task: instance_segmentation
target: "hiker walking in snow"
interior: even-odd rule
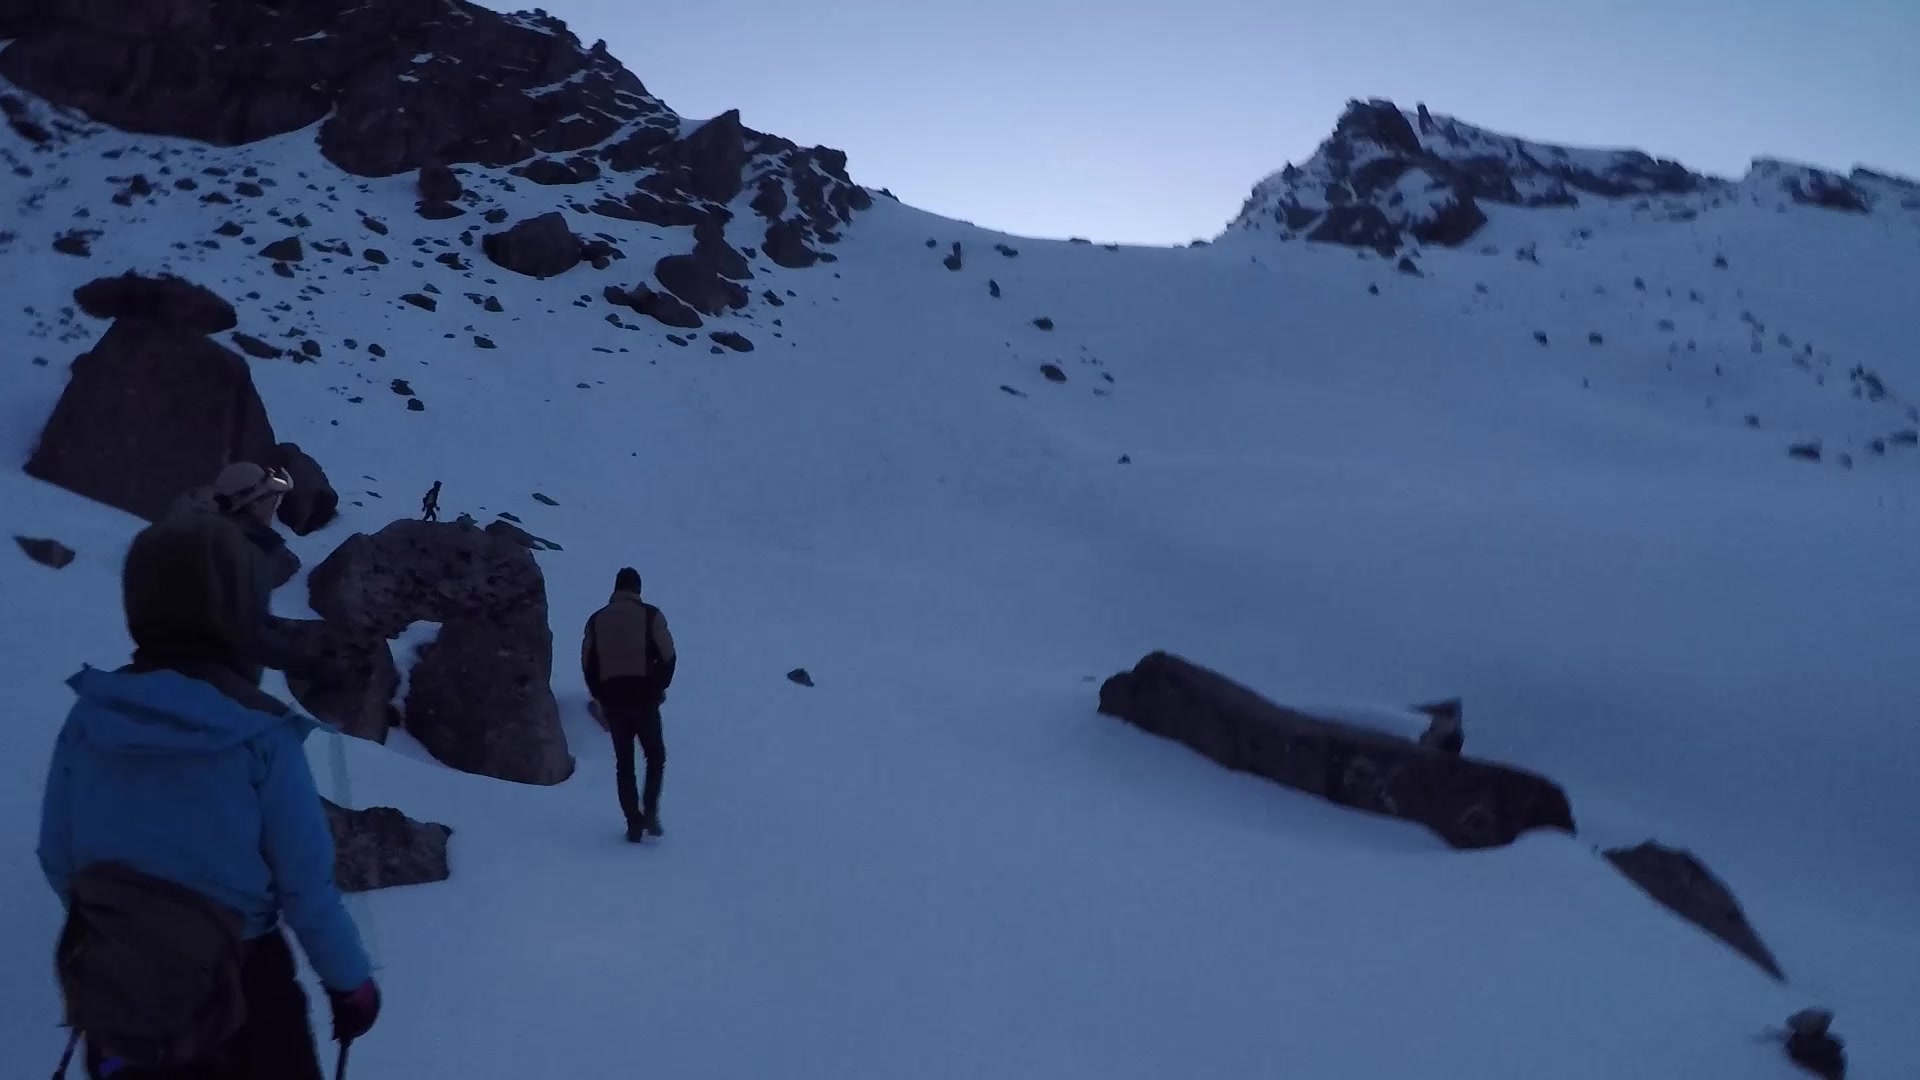
[[[58,1078],[83,1038],[88,1076],[118,1080],[320,1080],[321,1073],[296,964],[281,924],[290,927],[325,989],[341,1049],[373,1027],[381,1004],[367,954],[333,881],[334,847],[302,743],[316,725],[260,690],[251,639],[258,625],[247,542],[231,522],[211,514],[188,514],[150,525],[135,537],[123,563],[122,592],[127,628],[136,647],[130,665],[109,671],[86,666],[67,681],[78,697],[57,737],[44,792],[37,853],[46,878],[68,911],[56,950],[56,970],[72,1036]]]
[[[618,571],[610,601],[587,620],[583,638],[582,663],[587,688],[612,737],[615,751],[617,796],[627,823],[627,840],[635,842],[663,834],[658,805],[666,756],[660,710],[678,664],[674,644],[662,612],[641,599],[642,578],[631,566]],[[637,742],[646,760],[645,793],[636,793],[634,746]]]
[[[439,503],[439,496],[441,489],[441,482],[436,480],[423,498],[422,506],[423,520],[430,522],[438,521]]]

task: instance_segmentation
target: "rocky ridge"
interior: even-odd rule
[[[558,20],[542,12],[504,15],[461,0],[397,0],[376,4],[331,0],[277,6],[230,0],[179,0],[140,4],[111,0],[0,0],[0,79],[59,108],[130,133],[174,136],[226,147],[251,143],[315,126],[325,159],[352,175],[375,178],[419,170],[419,214],[432,220],[461,216],[484,205],[450,166],[475,165],[556,189],[557,200],[577,212],[696,230],[696,251],[659,270],[661,283],[697,308],[712,309],[681,290],[714,294],[714,278],[750,279],[726,226],[749,214],[760,220],[756,248],[782,267],[799,268],[834,259],[827,248],[873,197],[849,178],[843,152],[797,144],[744,126],[737,110],[691,124],[661,102],[599,42],[586,47]],[[0,94],[10,124],[31,143],[58,139],[17,94]]]
[[[1863,213],[1885,208],[1906,212],[1920,209],[1920,184],[1857,167],[1849,176],[1768,159],[1756,159],[1747,177],[1738,183],[1691,171],[1680,164],[1629,149],[1582,149],[1539,143],[1484,130],[1419,106],[1410,112],[1387,100],[1350,101],[1331,135],[1304,164],[1290,164],[1257,185],[1226,233],[1261,233],[1373,249],[1385,256],[1411,244],[1458,246],[1474,236],[1488,220],[1482,203],[1522,207],[1569,207],[1587,198],[1644,200],[1645,209],[1684,221],[1696,215],[1702,199],[1775,198],[1827,209]]]

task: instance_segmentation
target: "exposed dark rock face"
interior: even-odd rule
[[[322,799],[335,850],[335,880],[340,890],[350,893],[397,886],[433,883],[449,879],[448,843],[453,830],[444,824],[415,821],[391,806],[352,811]]]
[[[1553,781],[1515,768],[1476,760],[1407,739],[1312,716],[1279,706],[1221,675],[1165,652],[1154,652],[1133,668],[1106,681],[1100,692],[1100,711],[1187,745],[1228,768],[1249,772],[1344,806],[1421,823],[1457,849],[1501,846],[1534,827],[1573,832],[1572,810],[1564,792]]]
[[[246,359],[202,335],[161,322],[119,318],[91,350],[74,360],[70,378],[24,468],[29,475],[152,521],[162,517],[181,493],[209,482],[229,461],[268,461],[276,442],[267,412],[254,386]]]
[[[1305,166],[1290,166],[1259,184],[1231,228],[1273,231],[1281,235],[1395,252],[1410,238],[1426,244],[1457,246],[1473,236],[1487,220],[1479,201],[1531,207],[1572,205],[1578,193],[1615,197],[1636,194],[1684,194],[1714,183],[1672,162],[1657,160],[1637,151],[1570,151],[1488,132],[1421,109],[1410,115],[1386,100],[1351,101],[1331,136]]]
[[[707,315],[718,315],[747,305],[751,296],[745,288],[726,278],[713,258],[697,251],[692,254],[663,257],[656,263],[655,278],[670,292],[695,309]]]
[[[117,277],[97,279],[75,290],[74,298],[81,310],[96,318],[141,320],[166,325],[191,334],[210,335],[233,329],[237,324],[237,316],[232,305],[206,288],[167,274],[151,277],[131,271]]]
[[[488,258],[505,269],[537,278],[552,277],[571,269],[583,259],[585,243],[569,229],[565,216],[555,210],[521,222],[504,232],[489,234],[482,239],[482,247]]]
[[[354,534],[309,575],[310,604],[328,621],[390,639],[415,622],[440,623],[439,635],[412,668],[404,710],[404,725],[439,761],[463,771],[531,784],[557,784],[571,775],[574,767],[551,690],[552,644],[543,574],[530,551],[513,538],[463,523],[401,520],[373,534]]]
[[[293,490],[283,497],[277,515],[282,524],[297,535],[308,535],[332,522],[337,515],[339,497],[319,463],[296,444],[284,441],[274,447],[267,463],[287,470],[294,484]]]
[[[399,677],[387,638],[378,632],[337,622],[273,618],[263,633],[268,665],[285,673],[288,686],[296,701],[310,714],[352,736],[383,743],[399,717],[393,701]]]
[[[667,326],[690,329],[702,326],[704,321],[697,312],[673,295],[655,291],[644,285],[638,285],[629,290],[609,285],[604,291],[604,296],[611,303],[628,307]]]
[[[1649,841],[1635,847],[1608,850],[1604,854],[1612,864],[1659,903],[1723,941],[1777,979],[1785,981],[1785,977],[1773,955],[1753,928],[1731,890],[1691,853]]]

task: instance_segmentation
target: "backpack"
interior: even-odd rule
[[[174,1068],[209,1061],[232,1039],[247,1018],[241,975],[244,921],[240,916],[187,887],[111,862],[94,862],[76,872],[71,881],[67,918],[56,946],[55,964],[68,1026],[102,1056],[119,1058],[132,1068]]]

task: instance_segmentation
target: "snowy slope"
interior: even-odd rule
[[[354,1057],[354,1075],[774,1077],[1793,1077],[1762,1031],[1806,1003],[1833,1005],[1859,1077],[1903,1077],[1920,1057],[1920,862],[1912,530],[1920,449],[1869,442],[1912,425],[1915,231],[1894,219],[1743,200],[1678,223],[1611,201],[1553,209],[1492,208],[1473,244],[1419,256],[1420,277],[1346,248],[1233,240],[1194,250],[1112,249],[1002,237],[881,199],[846,231],[835,263],[798,271],[756,263],[753,289],[784,297],[708,323],[747,334],[756,351],[714,353],[600,296],[686,244],[685,232],[562,211],[627,257],[539,282],[498,269],[459,237],[474,220],[419,220],[412,174],[361,180],[329,166],[309,129],[231,149],[100,131],[43,154],[4,142],[32,174],[2,174],[0,439],[20,462],[99,322],[72,311],[74,287],[129,268],[177,271],[235,302],[243,331],[276,343],[317,340],[320,357],[252,364],[277,430],[318,457],[343,495],[343,521],[292,544],[311,568],[352,531],[378,529],[442,479],[444,515],[513,513],[564,550],[542,552],[559,656],[555,683],[580,769],[565,785],[535,789],[452,772],[400,747],[346,744],[353,798],[453,825],[453,880],[356,899],[379,954],[389,1011]],[[1408,702],[1463,695],[1469,752],[1544,772],[1567,787],[1582,831],[1463,855],[1407,824],[1367,818],[1234,774],[1093,712],[1096,682],[1156,646],[1188,653],[1287,701]],[[0,472],[6,532],[62,538],[80,557],[61,572],[0,556],[0,683],[10,687],[0,819],[17,823],[0,888],[0,1060],[50,1064],[60,1042],[46,961],[59,913],[32,861],[39,780],[75,667],[120,660],[116,562],[137,522],[10,471]],[[565,650],[623,563],[640,567],[684,654],[668,713],[667,838],[649,849],[622,843],[605,748]],[[1784,987],[1645,897],[1592,851],[1650,837],[1695,849],[1733,886],[1791,978]],[[264,196],[213,207],[171,189],[119,206],[130,158],[154,176],[276,180]],[[466,185],[513,220],[557,208],[554,192],[466,166]],[[311,249],[289,279],[253,250],[294,231]],[[101,230],[84,259],[50,247],[77,226]],[[1787,444],[1817,437],[1830,452],[1818,466],[1788,459]],[[1878,372],[1891,398],[1853,397],[1858,365]],[[307,614],[298,584],[276,594],[276,611]],[[433,286],[435,312],[397,300]],[[325,785],[333,747],[312,748]]]

